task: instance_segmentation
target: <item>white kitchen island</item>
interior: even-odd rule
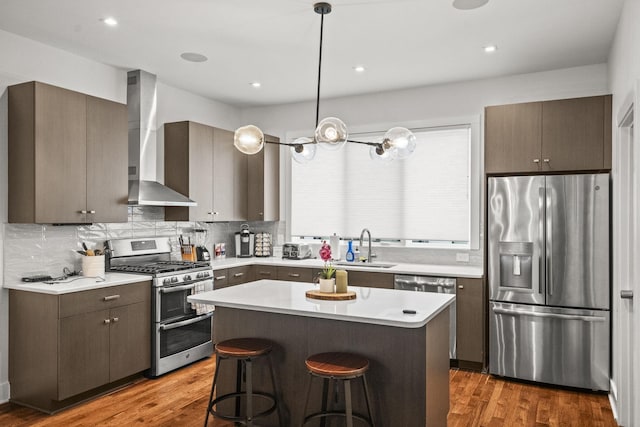
[[[202,293],[187,297],[193,303],[215,304],[214,342],[239,337],[260,337],[272,340],[276,344],[272,356],[274,362],[287,425],[294,426],[300,425],[303,415],[306,389],[309,378],[303,361],[311,354],[332,351],[353,352],[367,357],[371,364],[367,376],[372,397],[375,422],[377,426],[446,426],[449,403],[449,359],[448,355],[449,335],[449,306],[456,298],[452,295],[413,292],[363,287],[350,287],[356,294],[356,299],[347,301],[326,301],[307,298],[304,292],[318,288],[310,283],[263,280]],[[235,387],[235,371],[232,363],[226,361],[220,374],[220,393],[231,392]],[[258,389],[269,390],[268,370],[266,366],[254,370]],[[365,412],[364,399],[357,384],[353,389],[355,411]],[[320,381],[316,380],[310,402],[312,410],[320,405]],[[278,426],[277,416],[273,415],[269,418],[259,421],[261,425]],[[405,314],[402,310],[414,310],[416,314]]]

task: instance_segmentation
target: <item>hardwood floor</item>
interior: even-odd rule
[[[158,380],[140,379],[133,384],[91,401],[50,416],[31,409],[8,403],[0,406],[0,426],[61,426],[68,427],[91,426],[125,426],[138,425],[161,426],[202,426],[215,363],[214,359],[210,358],[166,375]],[[572,390],[558,389],[517,382],[507,381],[487,375],[468,371],[452,369],[450,373],[450,387],[451,401],[448,422],[449,427],[466,426],[574,426],[578,427],[599,426],[616,426],[606,394],[576,392]],[[234,424],[210,419],[209,425],[215,427],[230,427]]]
[[[451,369],[450,374],[450,410],[448,416],[448,427],[469,426],[530,426],[534,427],[551,426],[573,426],[578,427],[597,426],[618,426],[614,419],[607,395],[602,393],[579,392],[574,390],[561,389],[521,382],[509,381],[481,373]]]

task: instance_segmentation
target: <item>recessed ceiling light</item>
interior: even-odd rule
[[[192,52],[185,52],[180,55],[180,57],[186,61],[193,62],[204,62],[208,60],[209,59],[205,56],[201,54]]]
[[[355,72],[359,73],[363,73],[365,71],[365,67],[361,65],[358,65],[353,68]]]
[[[116,19],[112,17],[108,17],[103,19],[102,18],[102,22],[107,25],[110,26],[116,26],[118,23]]]
[[[488,3],[489,0],[454,0],[453,3],[453,7],[457,9],[464,10],[470,10],[478,8],[483,6]]]
[[[254,82],[250,83],[253,88],[259,88],[261,87],[261,83],[256,81],[257,82]]]
[[[492,53],[496,51],[497,50],[497,46],[495,45],[486,45],[488,46],[484,46],[483,48],[486,54],[487,53]]]

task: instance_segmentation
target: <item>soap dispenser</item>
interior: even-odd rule
[[[351,262],[353,262],[355,259],[355,255],[353,249],[353,241],[350,240],[348,243],[348,248],[346,253],[345,256],[346,261]]]

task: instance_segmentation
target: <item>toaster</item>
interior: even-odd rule
[[[311,257],[311,249],[308,244],[298,243],[284,243],[282,251],[282,258],[291,259],[306,259]]]

